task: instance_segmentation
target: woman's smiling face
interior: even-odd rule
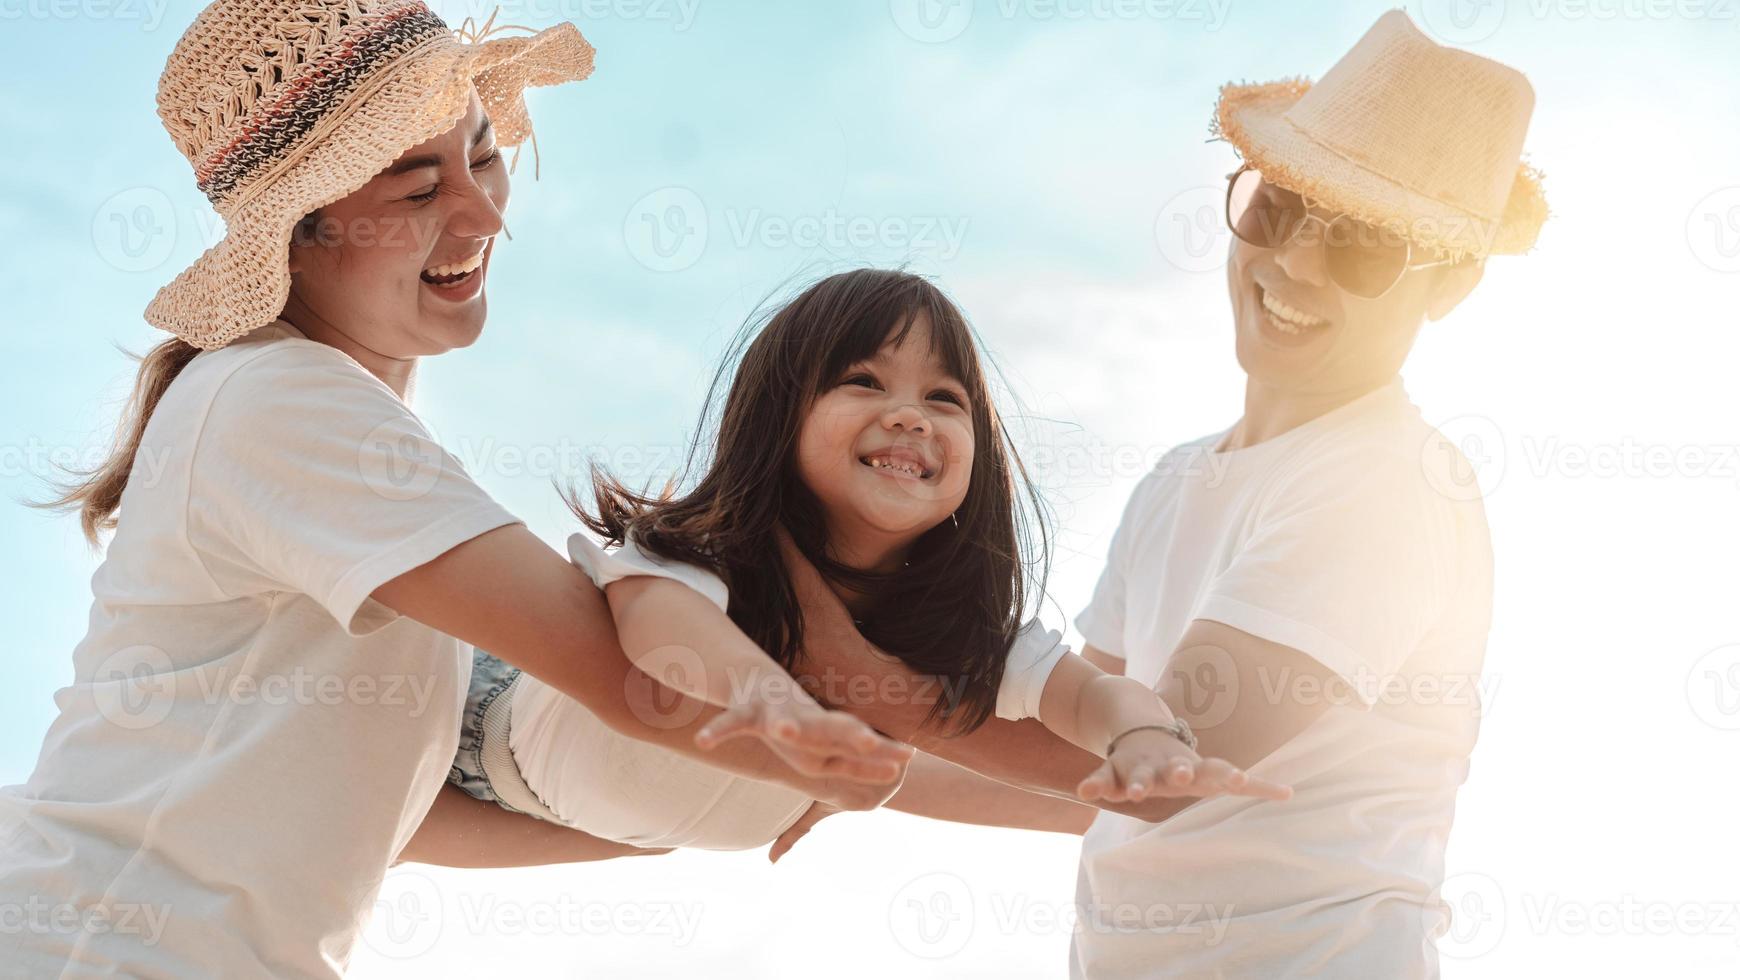
[[[885,558],[911,545],[920,535],[948,519],[965,499],[970,482],[975,448],[971,406],[965,385],[949,373],[933,348],[929,318],[920,312],[899,342],[885,344],[873,357],[849,366],[813,403],[799,433],[796,459],[799,475],[820,503],[835,553],[843,559],[874,556]]]
[[[485,283],[496,237],[503,229],[502,214],[509,200],[510,182],[487,115],[474,91],[466,116],[449,131],[407,151],[391,166],[354,193],[304,219],[291,250],[292,295],[286,315],[312,336],[330,329],[377,354],[397,359],[437,354],[473,343],[480,334],[486,317]]]

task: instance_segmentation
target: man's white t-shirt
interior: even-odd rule
[[[786,787],[741,777],[655,745],[617,734],[578,702],[529,675],[521,675],[512,696],[509,742],[517,768],[528,787],[562,822],[593,835],[646,847],[694,847],[724,850],[750,849],[769,843],[801,816],[812,800]],[[722,611],[729,607],[727,584],[714,572],[688,563],[665,561],[647,553],[632,542],[609,552],[579,533],[569,539],[570,556],[601,589],[622,578],[651,575],[681,582],[703,595]],[[997,701],[997,716],[1014,720],[1036,716],[1043,689],[1053,669],[1068,651],[1059,632],[1046,630],[1035,621],[1020,632],[1008,655]]]
[[[36,977],[113,976],[264,978],[341,976],[386,871],[436,798],[456,749],[470,649],[369,599],[375,588],[484,532],[515,522],[441,448],[393,391],[344,354],[279,323],[194,359],[167,390],[147,427],[104,560],[95,574],[88,633],[73,653],[73,682],[55,695],[59,710],[28,783],[0,790],[0,903],[22,915],[0,933],[0,973]]]
[[[1211,620],[1301,651],[1349,682],[1357,698],[1343,697],[1305,731],[1250,771],[1295,787],[1284,804],[1231,797],[1202,800],[1159,825],[1103,812],[1085,835],[1078,879],[1078,925],[1072,948],[1072,974],[1077,979],[1332,976],[1394,980],[1438,975],[1430,940],[1446,922],[1437,894],[1457,788],[1465,779],[1480,717],[1479,680],[1491,610],[1492,558],[1482,506],[1462,455],[1421,418],[1397,381],[1271,440],[1237,451],[1214,452],[1224,433],[1175,449],[1135,489],[1112,543],[1108,566],[1078,624],[1088,644],[1125,660],[1127,675],[1153,685],[1192,620]],[[1301,698],[1334,697],[1296,677],[1277,676],[1239,697]],[[1230,665],[1194,681],[1217,686],[1230,677]]]

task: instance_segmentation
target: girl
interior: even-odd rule
[[[1105,759],[1095,772],[1081,772],[1078,792],[1139,802],[1162,788],[1198,796],[1226,790],[1283,799],[1286,789],[1255,780],[1226,788],[1198,775],[1192,737],[1151,690],[1131,679],[1106,675],[1062,646],[1059,634],[1022,620],[1027,601],[1022,493],[1035,502],[992,404],[970,331],[956,307],[925,279],[899,272],[861,270],[824,279],[774,315],[744,353],[725,402],[710,466],[694,488],[681,496],[643,497],[601,472],[594,473],[594,512],[574,506],[590,529],[618,548],[606,552],[582,534],[570,538],[570,556],[605,592],[624,652],[645,672],[675,690],[728,709],[698,734],[707,748],[753,732],[777,740],[835,718],[790,673],[803,668],[804,620],[789,579],[786,555],[814,566],[839,594],[866,638],[940,684],[904,694],[931,698],[930,723],[952,735],[975,731],[992,715],[1012,721],[1035,716],[1057,735]],[[524,677],[495,693],[483,742],[488,781],[512,805],[603,837],[649,847],[750,848],[772,842],[799,821],[814,802],[799,792],[745,780],[641,743],[616,738],[583,706],[536,678]],[[810,674],[809,686],[826,689],[830,678]]]

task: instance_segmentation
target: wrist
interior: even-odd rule
[[[1196,736],[1182,719],[1174,719],[1170,724],[1146,724],[1130,727],[1112,737],[1108,743],[1106,753],[1108,758],[1114,754],[1120,743],[1130,736],[1137,736],[1141,733],[1152,733],[1154,737],[1171,738],[1181,743],[1187,748],[1194,751],[1197,744]]]

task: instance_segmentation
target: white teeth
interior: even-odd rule
[[[897,461],[890,458],[877,456],[879,457],[867,457],[863,461],[873,468],[895,470],[915,477],[924,478],[924,471],[915,464],[903,461]]]
[[[425,269],[423,274],[435,278],[448,277],[466,274],[476,270],[482,265],[484,253],[480,252],[467,261],[456,264],[444,264]]]
[[[1303,330],[1320,326],[1327,321],[1290,306],[1279,299],[1272,293],[1264,290],[1262,302],[1264,307],[1270,314],[1271,321],[1281,332],[1297,335]]]

